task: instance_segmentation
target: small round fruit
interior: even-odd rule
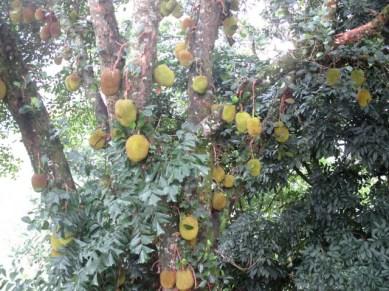
[[[224,179],[223,184],[224,187],[227,188],[232,188],[234,186],[235,182],[235,177],[233,175],[227,174]]]
[[[187,216],[183,216],[180,220],[179,227],[179,231],[182,238],[189,241],[194,239],[197,237],[199,228],[197,218],[191,215]]]
[[[220,192],[216,192],[213,194],[212,201],[212,206],[215,210],[219,211],[225,208],[227,204],[227,198],[225,194],[226,193]]]
[[[149,142],[144,135],[137,134],[128,138],[128,139],[126,143],[126,152],[128,157],[132,162],[136,163],[143,160],[147,157],[149,150],[150,144]]]

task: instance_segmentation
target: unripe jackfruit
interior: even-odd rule
[[[249,135],[253,137],[259,136],[261,134],[262,130],[262,128],[261,123],[259,118],[255,117],[249,117],[251,118],[247,119],[247,130]]]
[[[332,68],[327,71],[327,85],[330,86],[335,86],[339,81],[341,77],[341,73],[339,69],[335,68]]]
[[[164,269],[166,270],[162,270],[160,274],[160,283],[163,288],[169,289],[173,288],[176,282],[176,272],[172,270]]]
[[[191,215],[187,216],[183,216],[180,220],[179,227],[179,231],[182,238],[189,241],[194,239],[197,237],[199,228],[197,218]]]
[[[126,143],[126,152],[129,159],[130,160],[135,163],[141,161],[147,157],[149,150],[150,144],[149,142],[144,135],[137,134],[128,138],[127,142]]]
[[[7,93],[7,88],[5,83],[1,78],[0,81],[0,101],[4,99]]]
[[[225,208],[227,204],[227,196],[222,192],[216,192],[213,194],[212,201],[212,206],[215,210],[219,211]]]
[[[261,171],[261,164],[259,160],[257,159],[252,159],[247,162],[247,168],[250,174],[250,175],[255,177],[259,175]]]
[[[357,101],[359,105],[362,109],[367,107],[370,103],[372,101],[372,97],[369,91],[365,89],[360,89],[357,95]]]
[[[178,290],[187,290],[191,289],[194,285],[194,280],[192,272],[189,268],[185,268],[187,269],[182,269],[177,271],[176,278],[176,286]]]
[[[46,188],[48,183],[47,178],[45,174],[38,174],[34,173],[31,179],[31,183],[33,188],[35,192],[41,192]]]
[[[112,96],[118,93],[120,87],[121,75],[119,69],[104,68],[101,73],[100,83],[101,89],[104,95],[108,96]]]
[[[235,105],[230,104],[226,104],[225,106],[224,104],[222,115],[222,120],[223,120],[228,123],[230,123],[234,121],[235,117],[236,109]]]
[[[136,122],[137,114],[137,109],[133,101],[131,100],[126,99],[122,99],[115,102],[115,116],[118,121],[122,126],[127,127],[131,125],[135,120]]]
[[[184,49],[185,50],[181,50],[178,54],[178,59],[180,64],[185,67],[189,67],[193,62],[193,55],[188,50]]]
[[[81,82],[81,79],[77,73],[73,73],[71,74],[65,78],[65,86],[68,91],[73,92],[78,90],[80,86]]]
[[[192,88],[196,93],[200,94],[204,94],[206,91],[208,87],[208,80],[206,76],[200,75],[195,77],[194,77],[192,81]]]
[[[212,173],[212,177],[215,182],[220,183],[224,180],[225,175],[225,171],[224,170],[221,166],[217,166],[213,168]]]
[[[160,64],[162,65],[158,65],[154,70],[154,74],[153,75],[156,82],[161,86],[170,87],[174,84],[175,80],[175,73],[165,64]]]
[[[274,136],[277,141],[277,142],[281,143],[285,143],[289,138],[289,131],[287,127],[281,122],[277,122],[274,129]]]
[[[232,188],[234,185],[235,181],[235,177],[233,175],[227,174],[224,179],[223,184],[224,187],[227,188]]]
[[[238,28],[237,21],[237,19],[233,16],[229,16],[231,17],[227,17],[223,22],[223,26],[224,32],[226,35],[226,36],[231,37],[234,35]]]
[[[89,138],[89,143],[92,148],[96,150],[102,149],[105,146],[106,142],[106,134],[102,129],[98,129],[94,131]]]
[[[362,86],[365,81],[365,75],[363,70],[359,69],[356,69],[351,72],[351,78],[355,85],[359,87]]]
[[[238,132],[242,133],[246,133],[247,131],[247,121],[250,117],[251,118],[250,114],[246,112],[238,112],[235,117],[235,121]]]

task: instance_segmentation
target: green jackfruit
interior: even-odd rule
[[[223,120],[228,123],[230,123],[234,121],[236,112],[236,106],[231,104],[227,104],[223,106],[222,119]]]
[[[195,77],[194,77],[192,81],[192,88],[196,93],[200,94],[204,94],[206,91],[208,87],[208,80],[206,76],[200,75]]]
[[[154,74],[153,75],[156,82],[161,86],[170,87],[174,84],[175,80],[175,73],[165,64],[160,64],[162,65],[158,65],[154,70]]]

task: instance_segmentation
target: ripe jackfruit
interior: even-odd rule
[[[102,149],[105,146],[106,142],[106,134],[102,129],[98,129],[94,131],[89,138],[89,143],[92,148],[96,150]]]
[[[225,175],[225,171],[224,170],[221,166],[217,166],[213,168],[212,173],[212,177],[215,182],[220,183],[224,180]]]
[[[47,24],[43,26],[40,31],[40,39],[43,41],[47,41],[50,37],[50,26]]]
[[[199,228],[197,218],[191,215],[187,216],[183,216],[180,220],[179,227],[179,231],[182,238],[189,241],[194,239],[197,237]]]
[[[40,8],[36,9],[36,10],[34,14],[35,20],[40,21],[38,22],[42,22],[45,18],[45,10],[43,8]]]
[[[166,270],[162,270],[160,274],[160,283],[163,288],[165,288],[169,289],[173,288],[176,282],[176,272],[172,270],[170,270],[164,269]]]
[[[53,38],[58,38],[61,34],[61,29],[60,22],[58,21],[54,21],[50,23],[49,22],[50,36]]]
[[[115,116],[118,121],[122,126],[127,127],[131,125],[135,120],[136,122],[137,114],[137,109],[133,101],[131,100],[126,99],[122,99],[115,102]]]
[[[153,75],[156,82],[161,86],[170,87],[174,84],[175,80],[175,73],[165,64],[160,64],[162,65],[158,65],[154,70],[154,74]]]
[[[224,104],[222,115],[222,120],[223,120],[228,123],[230,123],[234,121],[235,117],[236,109],[235,105],[230,104],[226,104],[225,106]]]
[[[181,22],[181,27],[184,31],[185,30],[192,28],[194,25],[194,21],[189,17],[184,18]]]
[[[274,130],[274,136],[278,143],[285,143],[289,138],[289,131],[287,127],[281,122],[277,122],[275,125]]]
[[[234,35],[238,28],[237,21],[237,19],[233,16],[229,16],[231,17],[227,17],[223,22],[223,26],[224,32],[226,35],[226,36],[231,37]]]
[[[38,174],[34,173],[31,179],[31,183],[33,188],[35,192],[41,192],[46,188],[48,183],[46,175],[42,174]]]
[[[247,163],[247,168],[250,174],[250,175],[255,177],[259,175],[261,171],[261,164],[259,160],[257,159],[250,159]]]
[[[0,101],[4,99],[7,93],[7,87],[5,83],[1,78],[0,81]]]
[[[54,59],[54,63],[57,65],[61,65],[62,61],[62,56],[58,55],[60,56],[56,56]]]
[[[33,22],[34,18],[35,11],[33,7],[29,6],[22,8],[22,15],[23,21],[25,24],[29,24]]]
[[[224,187],[227,188],[232,188],[234,185],[235,181],[235,177],[233,175],[227,174],[224,179],[223,184]]]
[[[355,85],[359,87],[362,86],[365,81],[365,75],[363,70],[359,69],[356,69],[351,72],[351,78]]]
[[[137,134],[128,138],[128,139],[126,143],[126,152],[128,157],[131,161],[135,163],[141,161],[147,157],[149,150],[150,144],[149,142],[144,135]]]
[[[187,47],[185,42],[180,42],[176,44],[174,52],[177,59],[178,59],[179,55],[179,53],[187,48]]]
[[[101,89],[104,95],[108,96],[112,96],[118,93],[120,87],[121,75],[119,69],[104,68],[101,73],[100,83]]]
[[[249,117],[251,118],[247,119],[247,130],[249,135],[253,137],[255,137],[261,134],[262,130],[262,128],[261,123],[259,118],[255,117]]]
[[[204,94],[206,91],[208,87],[208,80],[206,76],[200,75],[195,77],[194,77],[192,81],[192,88],[196,93],[200,94]]]
[[[227,204],[227,198],[225,194],[226,193],[220,192],[216,192],[213,194],[212,201],[212,206],[215,210],[219,211],[225,208]]]
[[[77,73],[73,73],[66,77],[65,82],[65,86],[68,91],[73,92],[78,90],[80,86],[81,82],[81,78],[79,77]]]
[[[247,131],[247,121],[250,117],[251,118],[250,114],[246,112],[238,112],[235,117],[235,121],[238,132],[242,133],[246,133]]]
[[[335,68],[332,68],[327,71],[327,85],[332,86],[336,85],[339,81],[341,77],[341,73],[339,69]]]
[[[193,55],[188,50],[184,49],[185,50],[181,50],[178,54],[178,59],[180,64],[185,67],[189,67],[193,62]]]
[[[369,91],[365,89],[360,89],[357,95],[357,101],[359,105],[362,109],[368,106],[372,100],[372,96]]]
[[[178,290],[187,290],[191,289],[194,285],[194,280],[192,272],[189,268],[185,268],[187,269],[182,269],[177,271],[176,278],[176,286]]]

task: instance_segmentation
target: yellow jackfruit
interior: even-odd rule
[[[230,123],[234,121],[236,112],[236,106],[231,104],[227,104],[223,106],[222,119],[223,120],[228,123]]]
[[[246,112],[238,112],[235,117],[235,121],[238,132],[243,133],[247,132],[247,121],[250,117],[251,118],[250,114]]]
[[[118,93],[120,87],[121,75],[120,71],[118,69],[104,68],[101,73],[100,82],[101,90],[105,96],[112,96]]]
[[[105,146],[106,142],[106,134],[102,129],[98,129],[94,131],[89,138],[89,143],[92,148],[96,150],[102,149]]]
[[[251,118],[247,119],[247,130],[249,135],[253,137],[255,137],[261,134],[262,130],[262,128],[261,123],[259,118],[255,117],[249,117]]]
[[[189,268],[185,268],[187,269],[182,269],[177,271],[176,278],[176,286],[178,290],[187,290],[191,289],[194,285],[194,280],[192,272]]]
[[[285,143],[289,138],[289,131],[287,127],[281,122],[277,122],[275,125],[274,130],[274,136],[278,143]]]
[[[7,88],[5,83],[1,78],[0,81],[0,101],[4,99],[7,93]]]
[[[357,95],[357,101],[359,105],[362,109],[368,106],[372,100],[372,96],[369,91],[365,89],[360,89]]]
[[[175,78],[175,73],[165,64],[160,64],[162,65],[158,65],[154,70],[154,74],[153,75],[156,82],[161,86],[170,87],[174,84]]]
[[[180,220],[179,227],[179,231],[182,238],[189,241],[194,239],[197,237],[199,229],[198,222],[197,218],[191,215],[187,216],[183,216]]]
[[[223,26],[224,32],[226,35],[226,36],[231,37],[234,35],[238,28],[238,24],[237,19],[233,16],[229,16],[231,17],[227,17],[223,22]]]
[[[356,69],[351,72],[351,78],[355,85],[359,87],[362,86],[365,81],[365,75],[363,70],[359,69]]]
[[[336,85],[339,81],[341,77],[341,73],[339,69],[335,68],[332,68],[327,71],[327,85],[332,86]]]
[[[65,82],[66,89],[71,92],[77,91],[79,88],[81,83],[81,79],[77,73],[73,73],[66,77]]]
[[[224,170],[221,166],[217,166],[213,168],[212,173],[212,177],[215,182],[220,183],[224,180],[225,175],[225,171]]]
[[[250,159],[247,163],[246,165],[249,172],[251,176],[255,176],[253,177],[259,176],[259,175],[261,171],[261,164],[259,160],[257,159]]]
[[[233,175],[227,174],[224,179],[223,184],[224,187],[227,188],[232,188],[234,185],[235,181],[235,177]]]
[[[131,161],[136,163],[137,162],[141,161],[147,157],[149,150],[150,144],[148,140],[147,140],[145,136],[138,134],[137,134],[128,138],[127,142],[126,143],[126,152],[128,157]]]
[[[176,44],[174,52],[176,57],[177,59],[179,54],[179,53],[184,50],[187,49],[186,43],[184,42],[180,42]]]
[[[192,81],[192,88],[196,93],[200,94],[204,94],[206,91],[208,87],[208,80],[206,76],[200,75],[195,77],[194,77]]]
[[[160,274],[160,283],[163,288],[165,288],[169,289],[173,288],[176,282],[176,273],[174,270],[170,270],[167,269],[163,270],[162,270]]]
[[[131,100],[125,99],[121,99],[115,102],[115,116],[118,121],[122,126],[127,127],[131,125],[135,120],[136,122],[137,114],[137,109],[133,101]]]
[[[185,50],[181,50],[178,54],[178,59],[180,64],[185,67],[189,67],[193,62],[193,55],[188,50],[184,49]]]
[[[227,204],[227,196],[222,192],[216,192],[213,194],[212,201],[212,206],[215,210],[219,211],[225,208]]]

